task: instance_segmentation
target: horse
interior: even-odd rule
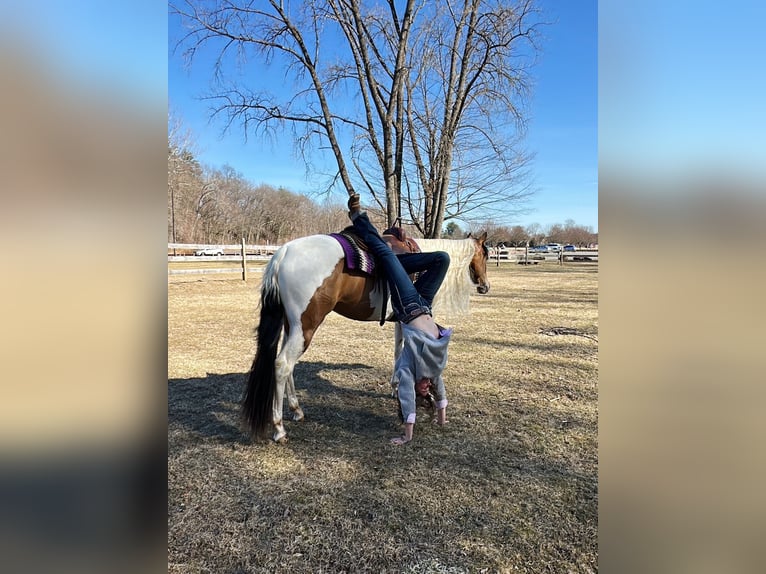
[[[276,251],[264,270],[261,286],[260,319],[257,329],[257,348],[241,404],[242,418],[251,436],[264,434],[270,422],[274,428],[272,439],[276,442],[285,441],[287,435],[283,422],[283,405],[285,390],[293,421],[300,421],[305,417],[296,396],[293,374],[294,366],[308,348],[319,326],[331,311],[355,321],[379,321],[387,303],[387,292],[381,281],[366,274],[346,268],[343,247],[331,235],[311,235],[288,242]],[[473,285],[480,294],[488,293],[490,285],[487,276],[488,249],[485,245],[487,232],[477,238],[471,237],[461,240],[415,239],[421,251],[446,251],[450,256],[450,265],[433,305],[439,313],[458,314],[466,312]],[[401,328],[396,322],[395,337],[395,357],[401,352]]]

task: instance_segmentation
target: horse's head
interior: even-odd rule
[[[470,277],[472,281],[477,287],[477,292],[481,294],[486,294],[490,288],[490,284],[487,275],[487,263],[489,255],[485,242],[487,238],[487,232],[485,231],[478,237],[474,237],[470,234],[467,236],[473,240],[475,252],[469,266]]]

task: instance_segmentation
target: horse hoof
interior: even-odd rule
[[[287,442],[287,435],[286,431],[282,431],[280,432],[275,432],[272,438],[274,442],[281,444],[283,444]]]
[[[303,409],[297,408],[293,413],[293,421],[302,421],[304,418],[304,414],[302,410]]]

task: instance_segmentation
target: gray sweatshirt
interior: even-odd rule
[[[406,423],[414,423],[416,418],[416,404],[415,383],[424,378],[432,379],[433,383],[437,409],[446,407],[447,403],[446,392],[442,376],[447,360],[447,349],[453,329],[446,329],[437,325],[441,334],[440,339],[435,339],[427,333],[411,327],[406,324],[402,324],[403,349],[395,365],[394,379],[398,387],[398,395],[401,406],[403,418]]]

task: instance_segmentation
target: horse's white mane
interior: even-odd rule
[[[474,287],[470,279],[469,264],[475,253],[474,240],[470,238],[461,240],[435,239],[418,239],[416,241],[423,252],[438,251],[446,251],[450,256],[450,264],[445,278],[434,300],[433,306],[434,316],[438,321],[448,318],[455,319],[468,313],[469,307],[470,295]]]

